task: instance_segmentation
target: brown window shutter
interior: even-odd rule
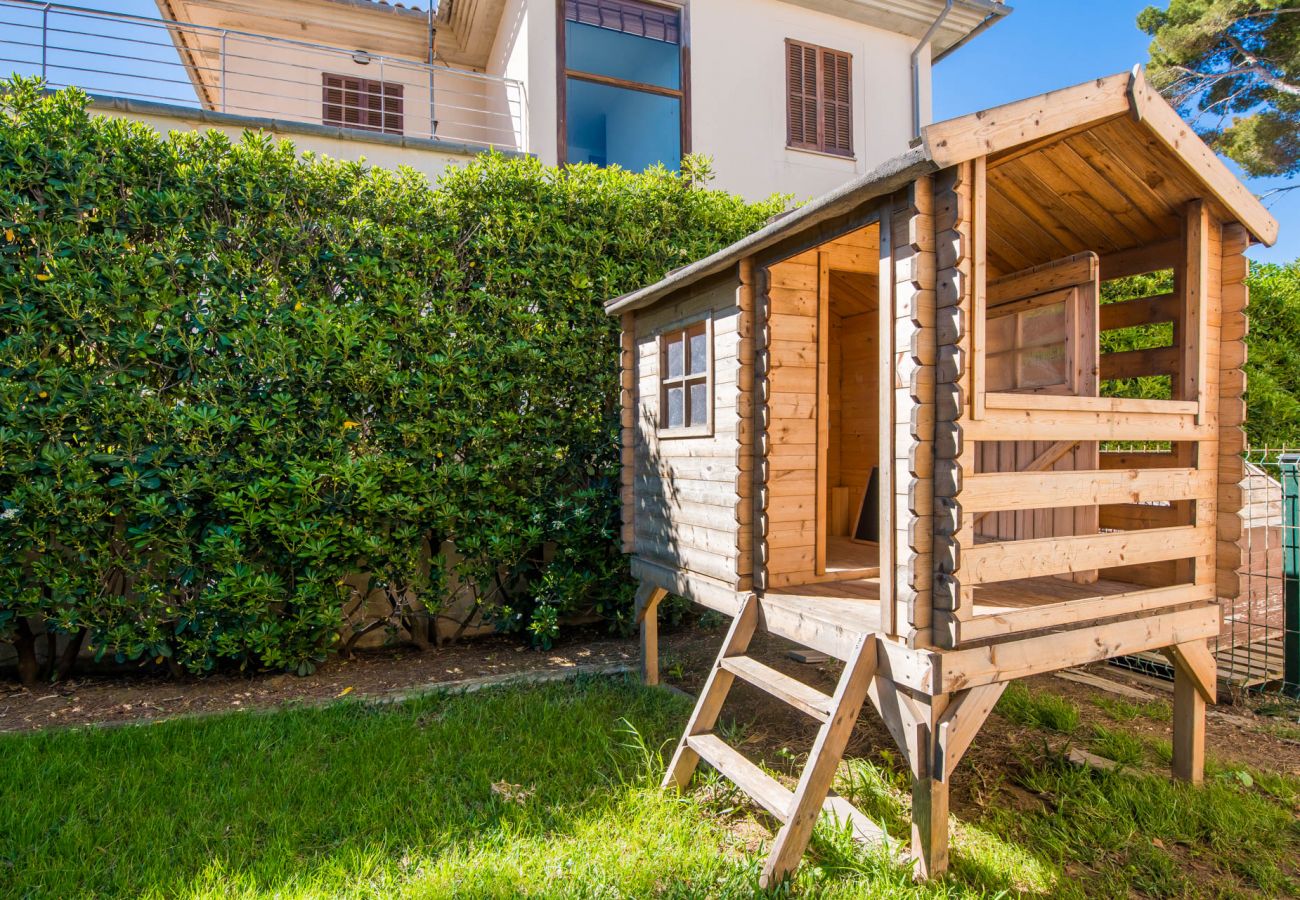
[[[401,135],[404,131],[403,84],[324,73],[322,77],[322,120],[324,124]]]
[[[681,44],[681,12],[677,9],[641,0],[565,0],[565,20],[675,44]]]
[[[322,77],[323,90],[322,121],[326,124],[336,124],[340,121],[343,102],[342,77],[323,72]]]
[[[846,53],[787,39],[787,146],[847,156],[852,156],[852,97],[851,56]]]
[[[822,151],[847,155],[852,155],[851,59],[849,55],[828,50],[822,50],[823,73],[821,103],[823,115]]]
[[[818,91],[817,48],[794,41],[787,41],[787,141],[790,146],[816,149],[818,145]]]
[[[395,134],[402,134],[404,129],[403,108],[403,85],[396,83],[390,83],[385,86],[384,93],[384,132]]]

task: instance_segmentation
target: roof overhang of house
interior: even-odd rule
[[[155,0],[163,19],[200,26],[200,29],[171,29],[171,36],[201,99],[211,107],[219,90],[221,32],[261,35],[347,50],[361,50],[422,63],[430,61],[430,21],[426,11],[372,0]]]
[[[438,9],[435,20],[437,32],[437,57],[445,62],[482,69],[486,66],[504,14],[506,0],[443,0]]]
[[[701,260],[674,271],[656,283],[608,301],[604,307],[611,316],[643,308],[702,279],[729,269],[741,260],[772,247],[805,230],[890,194],[921,176],[980,157],[988,157],[990,166],[1009,164],[1095,128],[1121,119],[1139,129],[1146,141],[1132,151],[1157,157],[1147,188],[1153,197],[1182,185],[1194,184],[1224,222],[1240,222],[1255,240],[1270,246],[1277,238],[1279,224],[1169,104],[1149,84],[1139,66],[1130,73],[1122,73],[930,125],[924,129],[920,145],[842,187],[778,219],[753,234]],[[1163,177],[1166,165],[1178,170],[1176,179]]]
[[[946,0],[784,0],[789,3],[920,39],[940,16],[946,5]],[[1012,8],[997,0],[954,0],[952,8],[932,38],[932,51],[935,59],[941,57],[963,43],[978,30],[1012,12]]]

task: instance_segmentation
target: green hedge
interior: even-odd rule
[[[348,572],[366,570],[397,604],[409,590],[436,608],[446,572],[423,573],[422,548],[454,539],[468,579],[527,585],[498,620],[545,643],[569,611],[593,609],[616,621],[627,618],[630,588],[617,542],[617,326],[600,309],[604,299],[652,280],[755,229],[784,205],[780,197],[757,205],[701,187],[703,163],[641,175],[577,165],[559,172],[532,161],[487,156],[447,173],[432,189],[419,174],[299,156],[290,144],[252,135],[235,144],[218,133],[176,133],[164,139],[145,126],[87,115],[85,95],[73,90],[45,94],[34,81],[0,82],[0,459],[0,638],[30,644],[29,629],[39,619],[122,661],[156,657],[198,673],[228,661],[306,671],[337,640]]]

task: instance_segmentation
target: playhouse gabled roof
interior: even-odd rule
[[[1147,155],[1159,162],[1140,176],[1140,188],[1157,200],[1162,192],[1173,195],[1193,182],[1215,206],[1222,220],[1240,222],[1256,241],[1270,245],[1276,240],[1279,225],[1259,201],[1147,82],[1139,66],[1130,73],[1122,73],[926,126],[919,146],[893,158],[872,171],[774,221],[758,231],[705,258],[674,271],[656,283],[608,301],[604,308],[611,315],[643,308],[684,287],[730,268],[743,258],[756,254],[803,230],[842,215],[896,191],[917,178],[981,156],[990,156],[990,167],[1014,162],[1124,116],[1144,138],[1128,147],[1131,156]],[[1153,221],[1160,216],[1160,210],[1138,211]],[[1111,225],[1104,215],[1092,226],[1103,229]]]

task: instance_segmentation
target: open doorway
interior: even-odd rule
[[[879,294],[876,274],[831,269],[827,281],[824,352],[826,362],[824,408],[819,437],[822,449],[824,480],[821,489],[819,525],[825,537],[824,565],[820,574],[830,578],[871,578],[879,575],[880,493],[878,483],[880,393],[879,374]]]

